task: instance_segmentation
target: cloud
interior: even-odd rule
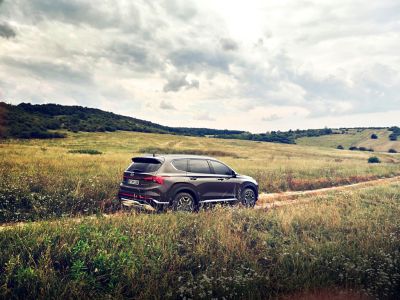
[[[220,40],[221,44],[223,50],[228,51],[233,51],[238,50],[239,46],[238,45],[234,40],[224,38]]]
[[[279,3],[251,0],[245,2],[176,0],[144,1],[107,0],[94,2],[89,0],[31,1],[25,0],[1,1],[0,38],[0,78],[2,99],[16,103],[22,101],[71,103],[108,109],[120,113],[146,118],[155,110],[167,109],[168,113],[154,115],[154,121],[169,125],[191,126],[206,121],[209,126],[264,131],[274,126],[287,127],[316,126],[317,122],[333,125],[335,118],[348,122],[355,115],[359,126],[363,114],[365,126],[369,126],[371,114],[389,113],[392,123],[398,122],[391,113],[400,107],[398,92],[400,88],[400,23],[400,3],[394,0],[382,0],[367,6],[361,0],[347,1],[306,1],[290,0]],[[295,118],[292,114],[293,110],[302,111]],[[180,111],[170,107],[172,102]],[[145,103],[155,103],[149,108]]]
[[[173,105],[169,103],[164,100],[163,99],[160,103],[160,106],[159,107],[164,110],[174,110],[176,109]]]
[[[262,120],[263,121],[267,122],[276,121],[280,119],[282,119],[282,117],[281,117],[276,114],[272,114],[266,117],[263,117]]]
[[[199,112],[194,114],[194,118],[195,120],[206,121],[215,121],[216,119],[210,116],[211,115],[207,112]]]
[[[195,79],[191,80],[187,80],[187,75],[183,74],[174,74],[168,78],[168,82],[164,85],[163,90],[165,92],[177,92],[181,90],[182,89],[186,89],[186,90],[194,88],[199,90],[199,81]]]
[[[2,23],[1,25],[0,23],[0,37],[6,38],[7,39],[12,38],[16,36],[16,33],[14,29],[6,23]],[[1,6],[1,2],[0,4]]]

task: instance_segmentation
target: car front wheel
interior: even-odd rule
[[[242,204],[246,207],[255,207],[256,197],[254,190],[250,188],[247,188],[242,191],[241,199]]]
[[[179,193],[175,196],[172,207],[174,211],[178,211],[193,212],[196,210],[196,204],[194,199],[192,195],[188,193],[182,192],[184,193]]]

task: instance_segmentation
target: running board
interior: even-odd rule
[[[235,201],[239,201],[238,200],[237,198],[229,198],[225,199],[212,199],[200,201],[200,203],[206,203],[221,202]]]

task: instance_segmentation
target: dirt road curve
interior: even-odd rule
[[[332,191],[349,190],[355,188],[374,186],[394,182],[400,182],[400,175],[395,177],[378,179],[374,180],[347,185],[338,186],[332,187],[313,190],[299,191],[293,191],[277,193],[273,193],[269,194],[263,193],[259,195],[259,199],[255,208],[258,209],[269,209],[282,206],[289,205],[305,203],[311,201],[308,198],[302,199],[301,196],[316,195]]]

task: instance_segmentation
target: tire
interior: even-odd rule
[[[172,205],[172,209],[175,211],[193,212],[197,210],[197,206],[194,198],[191,194],[184,192],[182,192],[175,195]]]
[[[246,207],[253,207],[255,206],[256,198],[254,190],[250,188],[246,188],[242,191],[241,196],[241,203]]]

